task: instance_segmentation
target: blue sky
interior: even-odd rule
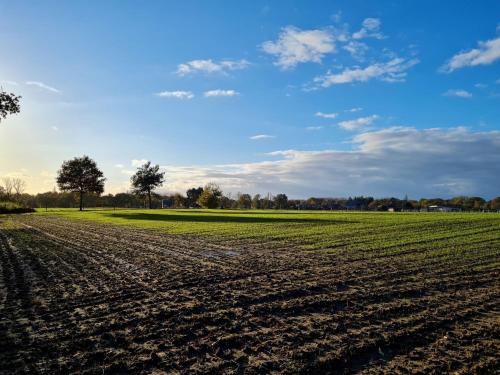
[[[0,123],[0,176],[23,176],[30,192],[50,190],[54,185],[54,175],[63,160],[85,153],[95,159],[108,177],[107,192],[126,191],[131,172],[145,158],[165,168],[167,181],[163,191],[184,191],[187,187],[215,181],[227,192],[273,193],[284,192],[293,197],[366,195],[385,196],[450,196],[460,194],[499,195],[500,176],[500,3],[496,1],[391,2],[387,1],[260,1],[244,2],[162,1],[145,3],[117,1],[25,2],[0,1],[0,81],[4,89],[23,95],[22,113]]]

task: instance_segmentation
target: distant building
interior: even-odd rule
[[[427,207],[427,211],[430,212],[459,212],[460,210],[460,209],[453,207],[442,206],[436,205],[432,205]]]
[[[162,209],[167,208],[171,208],[172,206],[172,200],[170,199],[162,199],[161,203],[161,207]]]

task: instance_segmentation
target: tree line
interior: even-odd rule
[[[86,155],[63,162],[56,179],[60,192],[54,191],[32,195],[24,193],[26,185],[21,178],[2,178],[0,186],[0,201],[12,201],[24,206],[34,208],[77,207],[82,211],[84,206],[91,207],[116,208],[192,208],[261,209],[326,210],[410,211],[426,209],[431,206],[444,206],[467,211],[500,210],[500,196],[488,201],[480,197],[471,197],[461,196],[448,199],[435,198],[431,199],[425,198],[418,200],[391,198],[376,199],[372,197],[327,198],[289,199],[286,194],[267,195],[239,193],[234,196],[224,193],[216,183],[209,183],[203,187],[195,187],[188,189],[184,195],[179,193],[163,195],[154,192],[165,182],[164,172],[160,172],[160,165],[152,165],[149,161],[137,168],[136,172],[131,178],[131,187],[129,192],[103,195],[105,178],[95,162]]]
[[[409,211],[424,210],[433,205],[450,207],[465,211],[500,210],[500,196],[488,201],[480,197],[468,197],[462,196],[449,199],[435,198],[431,199],[409,200],[394,198],[387,198],[375,199],[371,197],[335,198],[285,199],[286,194],[268,195],[238,193],[234,197],[230,194],[221,194],[220,199],[212,199],[214,205],[201,205],[198,200],[199,196],[191,191],[202,191],[203,187],[189,189],[183,194],[159,194],[152,192],[151,197],[151,205],[152,209],[163,208],[205,208],[240,209],[279,209],[302,210],[346,210],[369,211],[386,211],[390,209],[397,211]],[[53,191],[35,194],[6,194],[4,189],[0,186],[0,201],[12,201],[26,207],[39,208],[79,208],[80,199],[78,193]],[[84,195],[84,207],[118,208],[145,208],[149,207],[148,197],[130,192],[100,195],[93,193]],[[211,197],[211,193],[204,196]]]

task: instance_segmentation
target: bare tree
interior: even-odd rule
[[[15,192],[16,197],[19,198],[21,194],[23,194],[25,190],[26,186],[26,182],[23,180],[19,178],[13,178],[11,179],[12,185],[12,187]]]
[[[9,200],[10,199],[12,195],[13,187],[12,179],[7,177],[5,177],[2,179],[3,183],[3,189],[7,200]]]

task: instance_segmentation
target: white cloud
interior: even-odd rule
[[[254,140],[258,140],[265,139],[274,138],[274,136],[265,134],[260,134],[256,135],[249,137],[249,139]]]
[[[61,91],[57,89],[42,82],[36,81],[25,81],[26,85],[36,86],[47,91],[55,93],[61,93]]]
[[[131,161],[131,166],[136,167],[140,167],[149,161],[146,159],[134,159],[132,160]]]
[[[237,91],[233,90],[225,90],[217,89],[215,90],[210,90],[205,92],[204,95],[206,97],[230,97],[239,95],[239,93]]]
[[[54,131],[58,131],[59,130],[57,126],[51,126],[51,129]]]
[[[481,65],[488,65],[500,59],[500,36],[499,38],[478,42],[478,47],[470,50],[461,52],[455,55],[446,63],[441,67],[440,71],[448,73],[452,72],[455,70],[465,67],[469,67]]]
[[[464,98],[471,98],[472,96],[473,95],[469,92],[465,90],[461,89],[451,89],[442,94],[445,96],[452,96]]]
[[[213,181],[219,184],[225,192],[272,193],[284,193],[294,198],[305,198],[312,196],[346,197],[356,195],[373,195],[377,197],[397,196],[402,198],[407,193],[411,198],[464,195],[478,195],[490,198],[498,195],[500,183],[500,131],[484,132],[471,132],[464,128],[446,129],[418,129],[403,127],[396,127],[356,135],[352,140],[353,150],[329,150],[311,151],[289,150],[272,152],[273,159],[260,162],[206,166],[163,166],[169,177],[166,188],[171,191],[184,191],[191,186],[203,186],[206,182]]]
[[[331,53],[335,51],[334,37],[331,31],[318,29],[312,30],[302,30],[293,26],[288,26],[283,28],[277,41],[267,41],[262,44],[262,49],[267,53],[277,57],[275,64],[283,69],[290,69],[301,63],[311,62],[320,63],[325,54]]]
[[[381,21],[377,18],[366,18],[362,23],[362,28],[358,31],[352,34],[352,38],[355,39],[371,38],[382,39],[386,37],[380,32]]]
[[[250,64],[249,62],[243,59],[241,60],[222,60],[218,62],[214,61],[211,59],[206,59],[204,60],[200,59],[198,60],[194,60],[178,65],[176,73],[181,76],[183,76],[194,73],[198,72],[209,73],[219,73],[226,74],[230,71],[243,69],[247,68]]]
[[[328,87],[334,85],[355,82],[365,82],[372,79],[377,79],[389,82],[403,82],[407,74],[407,70],[418,63],[418,59],[411,59],[395,58],[385,63],[376,63],[363,68],[357,67],[344,69],[342,72],[336,74],[329,72],[322,76],[316,77],[313,81],[323,87]]]
[[[473,85],[475,86],[474,87],[479,89],[483,89],[487,87],[489,85],[481,83],[477,83]]]
[[[355,130],[362,127],[370,125],[377,119],[380,117],[377,115],[372,115],[370,116],[357,118],[357,119],[342,121],[338,123],[339,126],[346,130]]]
[[[319,130],[323,129],[323,126],[308,126],[310,127],[306,127],[306,130],[312,131]]]
[[[190,99],[194,98],[194,94],[190,91],[184,91],[178,90],[176,91],[163,91],[156,94],[158,96],[167,98],[186,99]]]
[[[316,112],[315,115],[317,117],[328,119],[332,119],[337,117],[338,115],[338,113],[330,113]]]
[[[356,41],[349,41],[347,44],[342,47],[345,50],[349,52],[354,59],[359,60],[363,60],[366,52],[369,50],[368,46],[364,43]]]
[[[364,109],[360,107],[353,107],[355,108],[351,108],[344,111],[347,112],[353,113],[356,112],[361,111]]]

